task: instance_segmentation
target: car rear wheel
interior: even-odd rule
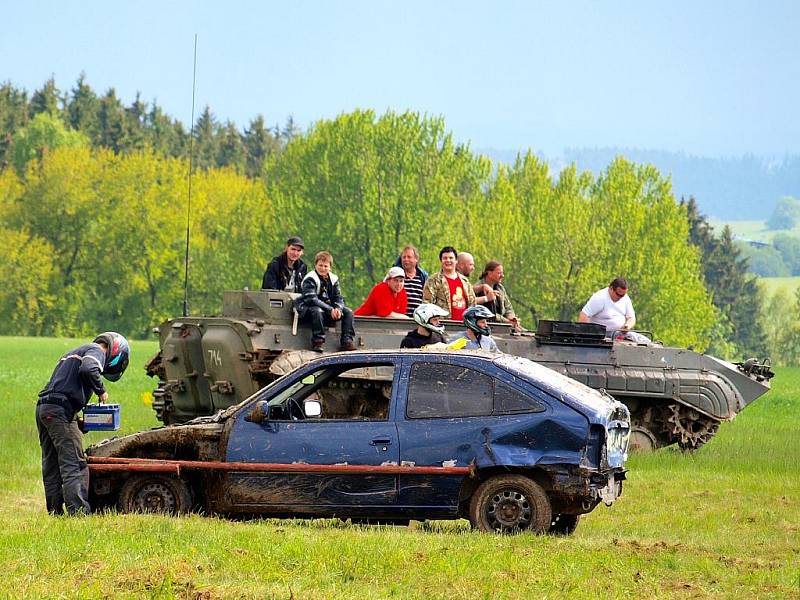
[[[543,533],[549,529],[552,515],[550,502],[544,490],[530,478],[519,475],[500,475],[488,479],[479,486],[471,499],[469,512],[471,525],[480,531],[510,534],[522,532]]]
[[[185,513],[191,509],[192,503],[191,493],[187,485],[181,480],[174,477],[159,475],[140,475],[132,477],[126,481],[121,490],[118,503],[118,507],[121,512],[159,513],[174,515]]]

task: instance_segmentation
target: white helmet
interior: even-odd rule
[[[440,334],[444,332],[444,326],[441,325],[437,326],[432,325],[428,322],[435,317],[446,317],[449,313],[437,305],[428,303],[422,303],[414,310],[413,317],[415,321],[421,326],[429,330]]]

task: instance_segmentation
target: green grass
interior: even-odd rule
[[[766,242],[771,242],[775,235],[780,233],[792,235],[796,237],[800,237],[800,225],[790,230],[772,230],[768,228],[765,221],[724,221],[710,218],[709,222],[714,228],[715,234],[720,235],[725,225],[730,227],[735,237],[739,239],[743,239]]]
[[[797,289],[800,288],[800,277],[796,276],[794,277],[760,277],[758,281],[766,296],[770,297],[780,290],[784,290],[788,294],[790,299],[794,299]]]
[[[238,522],[194,516],[179,518],[109,513],[74,519],[48,517],[44,510],[34,416],[35,398],[61,353],[75,344],[75,340],[0,338],[0,504],[0,597],[53,598],[499,598],[711,598],[783,598],[800,596],[800,476],[800,440],[797,434],[799,369],[779,369],[774,390],[744,411],[734,422],[723,425],[714,441],[692,456],[668,449],[629,460],[629,478],[623,496],[611,509],[601,506],[585,518],[572,538],[519,536],[508,537],[471,533],[465,521],[416,523],[408,528],[354,526],[331,520],[309,521],[261,520]],[[142,398],[153,386],[141,367],[157,347],[151,342],[134,342],[131,368],[120,383],[109,385],[111,399],[123,403],[123,433],[158,424]],[[87,437],[87,443],[103,437],[96,432]]]

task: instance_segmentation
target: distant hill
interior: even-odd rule
[[[663,173],[672,175],[673,187],[677,198],[694,196],[704,214],[721,220],[766,220],[772,212],[779,197],[786,195],[800,197],[800,155],[789,155],[779,159],[772,159],[751,155],[740,157],[702,157],[657,150],[645,150],[625,148],[572,148],[566,150],[563,157],[547,157],[549,164],[555,172],[574,162],[580,170],[589,170],[596,174],[606,168],[616,156],[621,155],[634,162],[653,164]],[[498,162],[513,164],[518,152],[512,150],[482,149],[478,151]]]

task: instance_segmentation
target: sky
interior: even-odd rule
[[[145,101],[156,100],[171,115],[188,124],[191,116],[193,46],[197,34],[196,115],[208,104],[220,122],[230,119],[242,128],[259,113],[270,123],[283,123],[290,114],[301,127],[355,109],[413,111],[443,117],[455,138],[477,149],[525,150],[558,157],[565,148],[616,147],[665,150],[703,156],[780,155],[800,152],[800,2],[792,1],[527,1],[372,1],[212,2],[165,1],[112,2],[64,0],[56,2],[0,0],[4,24],[0,38],[0,79],[32,92],[52,76],[62,90],[71,89],[82,71],[96,92],[114,87],[124,103],[130,103],[138,90]]]

